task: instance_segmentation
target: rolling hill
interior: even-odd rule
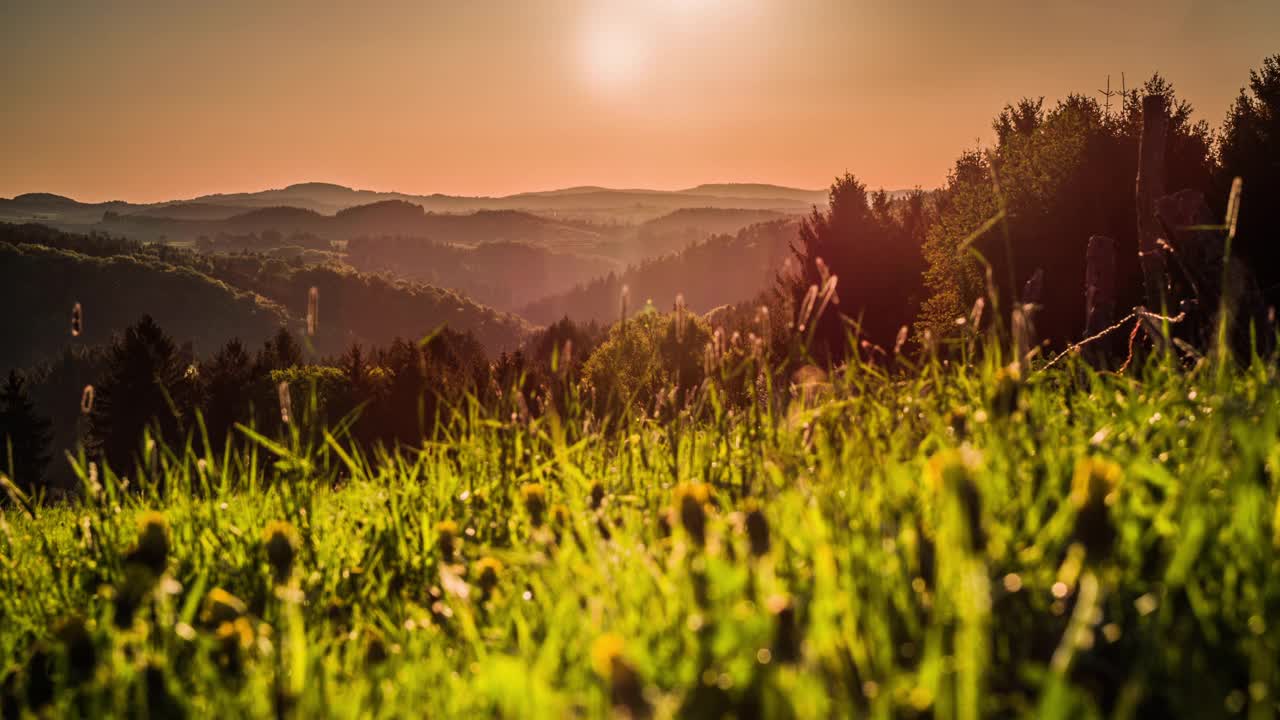
[[[472,334],[492,353],[516,347],[532,328],[524,319],[478,304],[451,291],[330,264],[313,265],[255,254],[205,256],[192,251],[113,238],[65,233],[36,225],[0,224],[0,302],[22,311],[6,313],[0,327],[6,342],[0,354],[0,368],[25,366],[51,357],[68,345],[71,306],[81,302],[86,314],[85,332],[77,342],[90,345],[104,343],[143,314],[150,314],[180,342],[192,341],[198,353],[209,353],[234,336],[254,346],[284,324],[299,332],[305,325],[308,289],[315,286],[320,292],[320,321],[313,342],[318,355],[337,355],[353,343],[384,345],[397,337],[411,339],[422,338],[441,326]]]
[[[635,265],[620,274],[610,273],[563,293],[538,300],[524,307],[520,313],[534,323],[547,324],[566,316],[576,321],[612,322],[619,317],[621,291],[625,285],[629,292],[629,310],[640,310],[649,300],[660,309],[670,308],[677,294],[683,294],[687,307],[700,314],[719,306],[749,299],[770,286],[786,257],[798,226],[795,220],[776,220],[749,226],[732,235],[718,235],[686,249]]]
[[[16,368],[51,359],[73,344],[92,345],[105,343],[144,314],[150,314],[181,343],[191,342],[197,352],[210,353],[235,336],[254,343],[264,340],[288,319],[282,307],[192,270],[144,257],[128,256],[92,257],[69,251],[37,245],[0,243],[0,304],[22,311],[5,313],[0,321],[0,335],[5,338],[0,354],[0,368]],[[69,331],[72,308],[78,302],[84,308],[83,334],[73,340]]]

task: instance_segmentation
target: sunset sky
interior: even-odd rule
[[[818,188],[848,169],[875,187],[937,186],[961,149],[991,141],[990,121],[1003,104],[1025,95],[1059,97],[1071,91],[1092,92],[1124,73],[1132,85],[1159,69],[1215,128],[1252,69],[1280,48],[1280,1],[1216,0],[884,2],[865,0],[567,0],[340,3],[262,7],[257,3],[13,1],[0,7],[0,197],[41,190],[88,200],[150,201],[265,188],[312,180],[403,192],[495,195],[584,184],[673,189],[705,182],[754,181]]]

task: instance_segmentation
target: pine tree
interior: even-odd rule
[[[146,428],[153,427],[157,432],[156,440],[176,445],[183,430],[183,411],[189,403],[189,384],[185,370],[173,341],[147,314],[119,338],[111,349],[106,378],[98,389],[91,422],[91,445],[118,473],[132,470]]]
[[[209,440],[216,450],[222,448],[236,422],[252,424],[254,392],[262,383],[261,365],[256,364],[239,339],[233,339],[226,344],[203,369],[202,376],[205,386],[205,412],[204,417]]]
[[[17,485],[28,492],[42,485],[45,470],[50,462],[51,424],[49,420],[38,415],[28,393],[23,377],[11,369],[6,382],[0,392],[0,469],[12,478]]]

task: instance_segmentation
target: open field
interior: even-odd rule
[[[1029,365],[1014,373],[991,355],[972,364],[896,361],[885,370],[855,362],[789,404],[746,403],[747,411],[724,412],[714,390],[705,390],[674,418],[629,420],[603,429],[576,404],[540,419],[461,408],[448,436],[396,457],[354,457],[342,439],[295,421],[284,440],[246,437],[238,450],[216,458],[194,449],[152,447],[130,487],[107,471],[82,467],[89,489],[83,500],[59,505],[5,508],[0,543],[0,653],[13,662],[3,682],[5,718],[22,706],[55,716],[396,717],[596,717],[616,708],[633,716],[908,717],[1140,717],[1273,716],[1279,686],[1276,561],[1280,402],[1275,363],[1256,359],[1246,370],[1156,356],[1139,372],[1100,374],[1071,359],[1046,372]]]

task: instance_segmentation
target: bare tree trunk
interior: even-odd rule
[[[1164,96],[1148,95],[1143,98],[1143,126],[1140,144],[1139,168],[1136,183],[1137,223],[1140,261],[1144,277],[1147,306],[1158,311],[1162,310],[1166,299],[1167,276],[1163,257],[1158,246],[1161,230],[1156,214],[1156,201],[1164,195],[1165,149],[1168,126],[1168,109]]]

